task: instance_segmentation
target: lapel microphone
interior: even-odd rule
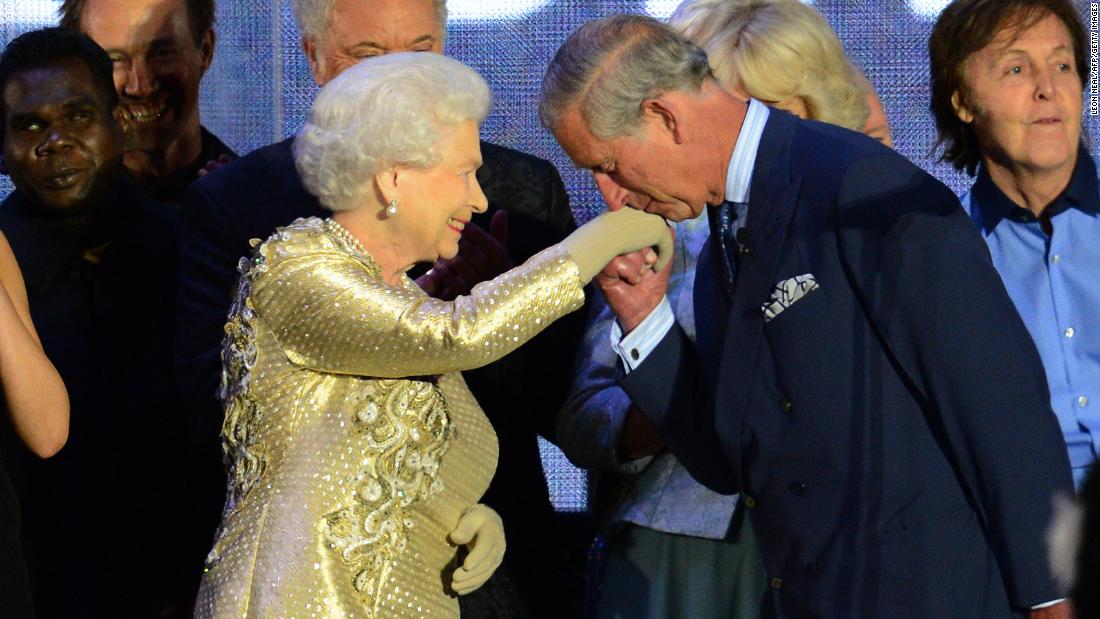
[[[747,226],[739,228],[735,235],[735,239],[739,247],[739,253],[744,256],[749,256],[753,254],[750,244],[748,229]]]

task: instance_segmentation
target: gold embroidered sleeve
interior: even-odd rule
[[[420,290],[393,287],[376,278],[356,259],[340,252],[318,252],[274,261],[254,285],[253,302],[258,316],[269,324],[292,363],[325,372],[389,378],[447,373],[479,367],[510,353],[558,318],[581,307],[584,297],[576,266],[562,247],[553,246],[499,277],[475,286],[470,295],[446,302],[430,298]]]

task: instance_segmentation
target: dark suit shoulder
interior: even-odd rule
[[[266,238],[277,226],[286,225],[299,217],[322,216],[326,214],[316,199],[304,187],[293,160],[292,147],[293,139],[287,139],[252,152],[199,179],[182,196],[184,226],[197,219],[216,219],[234,227],[241,238]]]
[[[154,229],[174,233],[178,225],[180,210],[173,205],[155,200],[149,196],[127,177],[120,181],[117,197],[121,211],[139,221],[141,225],[150,226]]]
[[[530,166],[538,168],[553,167],[549,161],[518,150],[481,140],[481,149],[484,162],[488,164],[491,160],[495,165],[512,166]]]
[[[293,137],[289,139],[262,147],[244,156],[234,160],[211,173],[200,178],[192,184],[192,188],[202,193],[209,194],[237,193],[250,194],[257,191],[264,192],[271,191],[276,188],[252,184],[258,181],[277,181],[285,184],[289,182],[288,176],[293,176],[295,182],[300,185],[293,160],[292,147]]]
[[[205,127],[201,127],[202,147],[199,160],[200,165],[204,165],[208,161],[216,161],[220,156],[225,155],[235,160],[238,156],[237,153],[224,143],[217,135],[210,131]]]
[[[942,183],[895,151],[864,135],[825,123],[802,121],[794,133],[792,144],[792,177],[802,177],[807,186],[833,195],[839,219],[850,226],[889,228],[906,214],[919,213],[946,215],[959,209],[957,197]]]
[[[555,242],[576,227],[564,184],[556,168],[547,160],[509,148],[483,141],[481,143],[483,166],[478,172],[478,179],[489,201],[491,209],[504,208],[514,215],[518,215],[552,226],[551,242]]]

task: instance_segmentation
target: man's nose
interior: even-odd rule
[[[156,89],[156,79],[148,64],[144,58],[136,58],[131,60],[125,74],[125,81],[122,90],[125,95],[135,98],[143,98],[152,94]]]
[[[601,172],[593,172],[593,176],[598,189],[610,211],[617,211],[628,206],[627,199],[629,196],[629,191],[614,181],[608,174]]]
[[[73,147],[74,143],[69,133],[62,128],[51,128],[46,134],[44,139],[35,151],[38,156],[47,156],[52,155]]]
[[[1035,84],[1035,99],[1048,100],[1053,98],[1055,93],[1054,78],[1050,69],[1044,66],[1037,67],[1033,73]]]

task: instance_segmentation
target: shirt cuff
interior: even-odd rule
[[[618,321],[612,321],[610,335],[611,345],[622,361],[626,373],[629,373],[638,367],[661,341],[674,324],[674,316],[667,295],[661,299],[658,305],[637,327],[624,337]]]
[[[1031,607],[1031,610],[1037,610],[1053,606],[1061,603],[1067,600],[1063,598],[1057,600],[1037,605]]]
[[[621,461],[618,463],[620,472],[627,474],[636,474],[642,471],[651,463],[654,458],[653,454],[633,460],[627,461]]]

